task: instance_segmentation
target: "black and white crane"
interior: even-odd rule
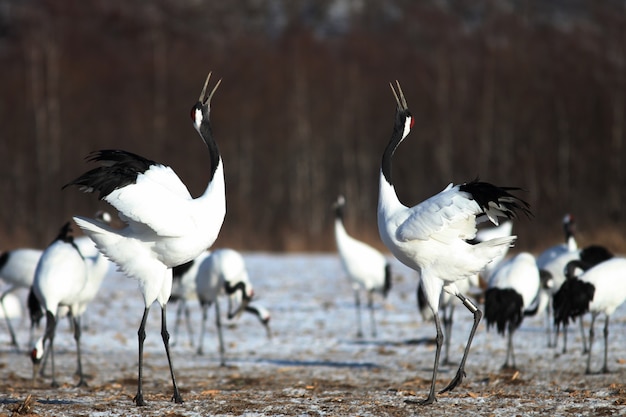
[[[254,292],[244,260],[240,253],[231,249],[224,248],[213,251],[200,265],[196,277],[196,287],[197,295],[202,311],[202,317],[201,332],[197,354],[203,355],[204,351],[203,343],[205,338],[206,322],[208,315],[208,310],[213,304],[215,307],[215,321],[218,333],[220,362],[221,366],[225,366],[225,352],[221,320],[219,296],[223,294],[227,296],[228,302],[228,319],[232,319],[244,312],[254,296]],[[252,313],[262,313],[262,310],[251,310]],[[261,320],[265,327],[269,326],[269,319],[265,323]]]
[[[41,308],[46,314],[46,326],[44,335],[35,344],[31,353],[31,359],[33,363],[33,379],[35,379],[47,350],[50,356],[52,379],[52,386],[58,386],[55,376],[54,357],[54,340],[60,307],[67,307],[69,315],[73,321],[74,333],[77,349],[77,372],[79,379],[78,387],[86,385],[82,369],[80,343],[81,331],[80,319],[89,304],[95,297],[106,274],[108,267],[108,261],[103,257],[97,255],[93,258],[85,258],[73,241],[69,221],[61,229],[57,237],[53,242],[43,253],[37,265],[32,288],[35,299],[39,304],[29,303],[29,308],[37,309]]]
[[[11,322],[11,318],[5,306],[5,299],[15,291],[21,289],[28,289],[32,286],[37,265],[43,251],[39,249],[29,248],[22,248],[4,252],[0,256],[0,278],[9,286],[0,296],[0,303],[7,325],[11,339],[11,345],[19,350],[19,345]],[[31,333],[31,343],[32,341],[32,331]]]
[[[586,367],[586,374],[591,373],[591,357],[594,338],[594,326],[596,318],[601,314],[605,314],[604,334],[604,357],[601,372],[608,373],[608,347],[609,321],[611,316],[619,306],[626,301],[626,259],[619,257],[614,257],[587,269],[589,265],[580,260],[571,261],[566,267],[567,280],[562,286],[559,292],[559,299],[555,299],[555,321],[557,325],[565,323],[588,312],[592,313],[589,334],[589,346]],[[584,273],[578,274],[581,269]]]
[[[271,340],[271,331],[269,325],[271,316],[268,309],[258,304],[240,306],[246,293],[247,303],[252,296],[252,286],[249,281],[243,258],[239,253],[231,249],[218,249],[213,252],[204,252],[195,259],[183,265],[173,268],[174,282],[170,302],[177,302],[178,306],[174,332],[174,336],[178,335],[180,323],[184,314],[191,346],[193,346],[193,333],[190,320],[189,301],[198,299],[203,310],[214,302],[218,302],[217,298],[220,294],[227,295],[229,300],[231,310],[238,310],[243,307],[243,312],[254,315],[265,328],[267,337]],[[220,277],[217,281],[221,282],[221,287],[209,284],[216,281],[205,275],[208,273]],[[231,289],[237,288],[236,293],[230,296],[226,293],[225,282],[231,283],[227,286]],[[196,282],[203,281],[201,295],[203,299],[199,299]],[[200,266],[206,262],[210,262],[210,268],[206,264],[202,269],[202,273],[206,276],[199,276]],[[211,262],[206,259],[214,253],[218,254]],[[245,287],[236,283],[242,280],[246,281]],[[203,355],[203,348],[199,347],[198,353]],[[230,312],[230,316],[234,317],[234,313]]]
[[[551,277],[548,286],[542,286],[540,291],[538,313],[545,311],[546,317],[546,332],[548,339],[548,347],[556,347],[558,339],[553,328],[553,320],[550,318],[553,310],[553,297],[565,280],[564,269],[566,264],[570,261],[579,257],[579,248],[575,238],[576,226],[574,218],[571,214],[566,214],[562,220],[562,227],[564,235],[564,243],[555,245],[548,248],[542,252],[537,257],[537,267],[546,275]],[[563,353],[567,350],[566,340],[564,340]]]
[[[342,266],[350,281],[354,294],[357,323],[357,337],[363,337],[363,332],[361,318],[361,305],[360,292],[364,291],[367,296],[367,305],[370,315],[371,336],[376,337],[377,333],[374,309],[374,293],[380,293],[385,299],[392,286],[391,266],[383,254],[371,246],[350,236],[347,232],[343,223],[346,201],[344,196],[340,195],[333,205],[335,213],[334,230],[337,249]]]
[[[103,165],[85,173],[65,186],[75,185],[85,192],[98,192],[100,197],[117,209],[120,218],[126,225],[120,229],[100,225],[93,220],[81,217],[73,218],[79,226],[95,243],[98,249],[118,266],[126,276],[139,280],[145,306],[138,334],[139,353],[137,393],[133,401],[139,406],[145,405],[142,386],[143,364],[143,349],[146,322],[151,305],[157,300],[161,308],[161,333],[168,361],[174,392],[172,400],[177,403],[184,402],[177,386],[170,354],[166,315],[166,305],[172,289],[172,268],[193,259],[212,245],[216,239],[223,223],[226,210],[224,174],[222,159],[217,145],[213,137],[210,121],[210,102],[221,80],[217,82],[210,94],[205,93],[212,73],[208,74],[198,101],[191,109],[193,125],[208,148],[210,159],[209,183],[201,196],[193,198],[184,184],[171,168],[132,153],[120,150],[103,150],[92,153],[88,159]]]
[[[545,290],[543,286],[540,295],[546,292],[549,296],[549,303],[547,307],[554,312],[559,308],[556,305],[559,290],[566,280],[565,270],[568,263],[574,260],[580,260],[582,265],[586,266],[587,269],[614,256],[609,250],[602,246],[598,245],[590,245],[580,249],[564,252],[545,265],[540,271],[550,278],[550,286]],[[579,323],[581,332],[583,348],[583,352],[587,352],[588,348],[582,318]],[[568,324],[563,322],[563,353],[567,353],[567,334]],[[559,334],[560,326],[557,326],[554,331],[554,343],[548,347],[556,347]],[[552,331],[553,323],[549,323],[548,328],[550,334]],[[547,314],[548,318],[551,315]],[[540,311],[542,306],[540,304]]]
[[[503,368],[509,368],[516,369],[515,357],[513,343],[513,335],[521,324],[524,316],[536,313],[537,309],[537,298],[540,287],[540,276],[534,256],[527,252],[521,252],[510,259],[501,263],[492,271],[485,294],[484,312],[488,330],[494,323],[499,334],[503,335],[508,334],[506,359]],[[535,306],[534,311],[531,311],[531,305]]]
[[[441,363],[445,365],[451,365],[449,357],[454,311],[459,299],[444,291],[441,292],[439,307],[441,314],[441,320],[443,324],[444,338],[444,355]],[[512,221],[504,221],[497,226],[493,227],[479,229],[475,238],[469,242],[474,244],[493,239],[512,235]],[[432,312],[426,300],[421,279],[417,288],[417,301],[418,309],[422,317],[426,321],[435,321]],[[475,275],[470,279],[456,281],[456,285],[460,293],[467,294],[473,288],[478,288],[480,284],[479,275]],[[485,276],[489,276],[493,267],[498,265],[506,255],[508,248],[500,256],[496,258],[481,271],[481,275]]]
[[[415,120],[410,112],[398,82],[397,91],[391,86],[397,103],[397,107],[392,135],[383,153],[379,183],[378,226],[381,239],[400,262],[421,273],[426,298],[435,318],[436,334],[436,350],[430,391],[427,398],[416,403],[424,405],[433,403],[436,399],[435,386],[443,337],[438,312],[441,290],[445,291],[459,298],[463,304],[474,316],[474,322],[456,375],[441,392],[451,391],[461,383],[465,375],[465,365],[473,337],[482,315],[478,307],[459,291],[455,284],[457,280],[469,279],[477,274],[491,261],[502,254],[515,241],[516,236],[497,238],[474,245],[467,242],[476,236],[478,222],[484,217],[498,225],[498,217],[513,218],[518,211],[530,214],[527,203],[508,192],[518,188],[500,187],[476,180],[460,185],[448,185],[444,190],[410,209],[399,201],[392,180],[392,158],[397,148],[410,132]]]

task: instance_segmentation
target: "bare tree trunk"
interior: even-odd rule
[[[495,102],[494,98],[495,92],[495,81],[494,66],[491,48],[487,47],[487,52],[484,71],[483,72],[483,87],[481,105],[481,115],[479,123],[479,155],[478,157],[480,170],[487,179],[490,175],[490,165],[493,143],[493,139],[494,108]],[[489,43],[489,38],[486,42]]]
[[[612,120],[610,149],[611,149],[609,161],[611,175],[610,175],[608,200],[609,208],[609,214],[614,221],[619,221],[622,217],[621,213],[623,209],[622,194],[622,188],[624,185],[624,177],[622,165],[622,160],[624,156],[623,150],[624,130],[624,88],[622,83],[624,67],[623,60],[620,60],[618,75],[619,82],[612,90]]]
[[[450,103],[450,79],[451,73],[449,60],[447,56],[447,48],[442,47],[437,56],[437,72],[438,76],[437,81],[436,99],[440,118],[440,139],[435,149],[435,155],[437,166],[444,181],[451,180],[453,175],[452,162],[452,156],[453,152],[452,145],[452,135]]]
[[[566,109],[561,97],[556,97],[555,102],[557,119],[558,135],[557,166],[557,190],[553,190],[550,195],[560,195],[559,199],[567,205],[571,204],[571,192],[570,188],[571,180],[571,139],[570,128]]]

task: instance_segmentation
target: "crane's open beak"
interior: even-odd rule
[[[206,97],[206,92],[207,88],[212,72],[209,72],[200,95],[199,100],[203,105],[210,104],[210,101],[215,92],[219,86],[222,80],[220,79],[219,79],[209,95],[207,96]]]

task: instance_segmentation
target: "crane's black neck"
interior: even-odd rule
[[[588,263],[578,259],[570,261],[566,266],[565,269],[565,274],[567,279],[571,279],[575,278],[575,277],[574,273],[577,268],[583,269],[581,270],[585,271],[590,268],[591,265]]]
[[[392,134],[391,138],[384,151],[382,158],[381,171],[387,182],[391,185],[393,185],[392,176],[392,158],[398,146],[404,138],[404,133],[406,118],[410,116],[409,110],[397,110]]]
[[[236,285],[232,286],[227,280],[224,284],[224,286],[225,290],[228,295],[231,295],[238,290],[241,291],[243,299],[246,300],[250,300],[250,298],[246,293],[245,289],[246,287],[245,283],[240,281]]]
[[[210,123],[209,118],[208,112],[203,112],[203,120],[200,125],[199,132],[203,140],[207,146],[209,151],[210,157],[211,169],[209,181],[213,179],[215,173],[219,162],[220,162],[221,156],[218,146],[213,137],[212,128]]]
[[[344,213],[344,205],[342,204],[336,204],[335,207],[335,216],[337,220],[339,220],[343,221]]]

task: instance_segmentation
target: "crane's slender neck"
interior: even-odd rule
[[[572,279],[576,277],[575,274],[576,269],[580,269],[584,271],[585,271],[589,268],[588,264],[580,260],[571,260],[566,266],[565,270],[565,274],[567,279]]]
[[[201,137],[207,146],[209,151],[210,157],[211,169],[209,181],[212,181],[219,164],[221,160],[221,155],[218,146],[213,137],[212,130],[209,120],[208,121],[208,114],[203,120],[199,127],[198,131]]]
[[[392,174],[392,158],[397,148],[402,141],[408,134],[410,129],[410,125],[407,125],[404,113],[399,111],[396,114],[396,118],[391,138],[384,151],[382,157],[381,172],[385,180],[393,187]]]

